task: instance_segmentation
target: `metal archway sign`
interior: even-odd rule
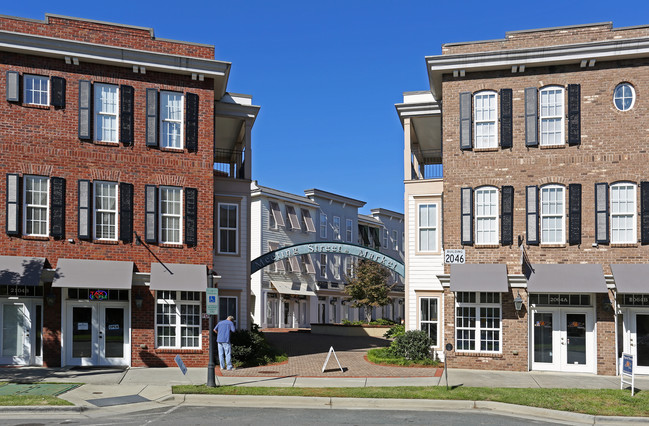
[[[277,261],[304,254],[315,254],[317,253],[350,255],[370,260],[380,264],[393,271],[400,276],[405,277],[405,265],[400,261],[377,251],[362,246],[346,243],[320,242],[322,243],[304,243],[286,247],[269,252],[251,261],[251,274]]]

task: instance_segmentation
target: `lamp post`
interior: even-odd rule
[[[209,356],[207,378],[207,387],[216,387],[215,378],[214,348],[214,338],[213,334],[214,322],[214,316],[210,314],[209,317],[209,329],[208,333],[209,339]],[[213,278],[214,272],[212,268],[208,272],[208,288],[213,288]]]

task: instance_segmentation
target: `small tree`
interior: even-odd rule
[[[390,303],[388,295],[392,287],[388,285],[389,271],[378,263],[363,259],[358,262],[355,277],[348,280],[344,290],[345,294],[351,297],[352,307],[359,308],[364,308],[365,316],[368,323],[371,321],[371,316],[372,308],[384,306]]]

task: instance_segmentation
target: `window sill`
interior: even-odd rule
[[[500,245],[498,244],[475,244],[475,248],[482,248],[491,249],[500,248]]]
[[[231,257],[239,256],[239,253],[221,252],[216,253],[219,255],[226,256],[233,256]],[[282,249],[277,249],[280,250]],[[283,270],[282,272],[284,272]]]
[[[456,356],[471,357],[480,357],[499,358],[503,358],[503,354],[502,353],[480,352],[457,352],[456,350],[455,354]]]
[[[500,150],[500,148],[498,147],[490,147],[486,148],[474,148],[473,151],[476,152],[496,152]]]
[[[168,248],[184,249],[184,245],[182,244],[168,243],[159,243],[159,247]]]
[[[27,108],[39,109],[44,110],[48,110],[50,109],[50,105],[45,105],[33,104],[23,103],[22,105]]]
[[[565,149],[567,145],[565,143],[561,145],[540,145],[539,143],[539,148],[542,149]]]
[[[49,241],[51,237],[47,236],[43,236],[29,235],[25,235],[21,237],[25,240],[42,241]]]
[[[610,243],[610,247],[613,248],[637,248],[639,244],[635,243]]]
[[[178,348],[179,349],[173,348],[156,348],[154,353],[160,353],[162,354],[167,353],[188,354],[192,354],[203,353],[203,350],[199,348],[184,349]]]
[[[161,147],[158,149],[162,152],[169,152],[180,153],[184,153],[186,149],[182,148],[173,148],[165,147]]]
[[[564,243],[559,244],[553,243],[552,244],[546,243],[541,243],[540,246],[542,248],[565,248],[568,246]]]
[[[96,145],[103,146],[110,146],[117,147],[120,145],[119,142],[101,141],[94,141],[92,142]]]
[[[96,239],[92,241],[96,244],[113,245],[118,245],[120,241],[116,240],[106,240]]]

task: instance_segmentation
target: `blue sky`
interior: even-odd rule
[[[318,188],[366,201],[364,213],[377,206],[403,212],[403,132],[393,104],[401,102],[403,91],[428,90],[424,56],[441,54],[441,43],[503,38],[506,31],[610,21],[617,27],[649,24],[649,6],[644,2],[576,2],[554,1],[534,2],[350,0],[310,1],[213,1],[209,2],[133,1],[114,0],[110,2],[32,0],[20,2],[6,2],[0,9],[1,14],[39,19],[50,13],[154,28],[156,37],[215,44],[216,59],[233,62],[228,91],[253,95],[253,102],[262,107],[253,131],[253,178],[263,185],[298,194],[309,188]]]

